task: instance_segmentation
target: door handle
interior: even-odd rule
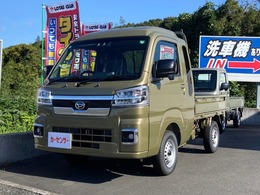
[[[183,91],[183,95],[185,95],[185,84],[181,84],[181,90]]]

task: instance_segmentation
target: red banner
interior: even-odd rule
[[[54,65],[57,61],[63,50],[70,42],[80,37],[81,35],[80,22],[78,1],[70,3],[57,5],[58,6],[46,6],[47,18],[46,30],[47,32],[45,38],[45,56],[46,58],[45,65]]]

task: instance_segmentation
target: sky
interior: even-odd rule
[[[205,4],[208,0],[166,0],[162,1],[148,0],[96,0],[92,1],[88,0],[78,0],[79,8],[80,21],[84,24],[102,23],[113,22],[114,26],[119,25],[120,17],[124,19],[126,23],[139,23],[153,19],[163,19],[167,17],[176,17],[183,13],[193,13]],[[5,48],[14,45],[23,44],[21,43],[29,44],[34,43],[38,35],[41,39],[42,33],[42,26],[46,24],[46,10],[41,8],[43,4],[48,6],[55,5],[59,5],[62,3],[69,3],[75,0],[57,1],[59,0],[5,0],[1,2],[0,21],[0,39],[3,40],[3,47]],[[210,0],[217,6],[223,4],[226,0]]]

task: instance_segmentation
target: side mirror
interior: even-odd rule
[[[221,83],[220,90],[224,90],[227,91],[229,87],[229,83]]]
[[[157,78],[161,78],[168,77],[170,81],[174,79],[174,75],[177,74],[178,70],[177,63],[176,64],[175,60],[169,59],[165,59],[163,60],[159,60],[156,65],[156,76]]]
[[[46,65],[44,68],[44,78],[48,78],[47,77],[51,71],[54,66],[52,65]]]

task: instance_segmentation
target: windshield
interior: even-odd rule
[[[143,68],[144,59],[148,43],[148,37],[135,37],[133,38],[123,38],[95,40],[88,41],[77,43],[73,43],[69,46],[61,57],[57,64],[54,68],[49,77],[50,82],[79,81],[100,81],[104,80],[108,81],[119,80],[131,80],[139,78],[141,75]]]
[[[199,71],[193,70],[193,74],[194,84],[195,92],[202,92],[214,91],[216,89],[216,85],[217,79],[216,80],[217,72],[215,71],[210,71],[212,70],[206,71],[208,70],[203,71]]]

